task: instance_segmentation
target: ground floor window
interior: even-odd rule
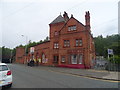
[[[71,64],[83,64],[83,55],[81,54],[71,54],[70,56],[70,60]]]
[[[61,62],[64,63],[65,61],[65,56],[62,56],[61,58]]]
[[[79,57],[78,61],[79,59],[79,64],[82,64],[83,62],[83,55],[81,54],[77,57]]]
[[[77,55],[75,54],[73,55],[71,55],[71,63],[73,64],[77,64]]]
[[[42,57],[42,63],[45,63],[45,54],[43,52]]]

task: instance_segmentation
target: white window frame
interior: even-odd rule
[[[68,31],[73,31],[77,30],[77,26],[75,25],[71,26],[68,26]]]
[[[65,62],[65,56],[62,56],[61,58],[61,62]]]
[[[58,49],[59,47],[59,45],[56,41],[54,44],[54,49]]]
[[[70,40],[64,40],[64,47],[70,47]]]
[[[76,39],[76,46],[82,46],[83,42],[82,43],[82,39]]]

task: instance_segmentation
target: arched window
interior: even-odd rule
[[[46,54],[42,53],[42,63],[45,63],[45,55]]]

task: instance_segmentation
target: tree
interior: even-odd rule
[[[120,55],[120,35],[119,34],[115,34],[117,35],[106,36],[104,39],[102,35],[99,36],[94,38],[95,44],[95,48],[97,55],[101,56],[101,55],[105,57],[107,57],[107,49],[113,49],[115,55]]]
[[[2,48],[2,62],[9,62],[9,61],[11,57],[11,55],[12,49],[7,48],[6,49],[4,45]]]

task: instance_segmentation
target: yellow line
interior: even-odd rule
[[[99,70],[100,71],[94,70],[89,70],[87,71],[99,72],[107,72],[109,71]]]
[[[66,73],[62,72],[55,71],[44,69],[51,72],[61,73],[62,74],[69,75],[77,77],[82,77],[90,79],[99,80],[104,81],[117,83],[120,82],[120,81],[107,80],[100,79],[88,77],[86,76],[82,76],[71,74]]]

